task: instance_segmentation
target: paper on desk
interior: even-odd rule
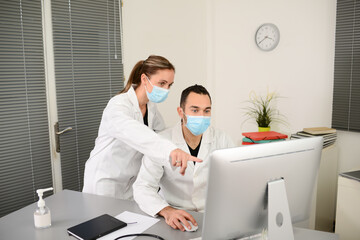
[[[129,234],[140,233],[144,232],[147,229],[159,221],[159,219],[134,213],[126,211],[114,217],[126,223],[130,223],[125,227],[123,228],[106,235],[106,236],[99,238],[99,240],[113,240],[118,237],[121,236]],[[128,237],[123,239],[130,240],[136,238],[134,237]]]

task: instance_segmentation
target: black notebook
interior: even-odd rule
[[[78,239],[85,240],[91,240],[96,239],[114,231],[122,228],[126,226],[127,226],[127,224],[107,214],[105,214],[100,216],[67,229],[68,233]]]

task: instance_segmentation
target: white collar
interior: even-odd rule
[[[128,96],[130,101],[135,108],[135,109],[137,112],[141,112],[137,96],[133,84],[133,86],[129,88],[129,89],[126,93]],[[153,111],[154,107],[156,106],[154,102],[149,101],[147,104],[148,111]]]

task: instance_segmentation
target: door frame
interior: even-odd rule
[[[60,153],[56,152],[56,136],[54,126],[58,121],[58,116],[56,94],[55,69],[54,51],[53,42],[52,15],[51,4],[51,0],[41,0],[43,33],[44,62],[45,81],[46,89],[47,107],[48,117],[49,139],[51,155],[52,176],[53,182],[54,192],[57,193],[63,189],[62,185],[61,162],[61,157]]]

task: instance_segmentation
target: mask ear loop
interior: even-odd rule
[[[183,115],[183,118],[181,118],[181,123],[184,123],[184,119],[187,120],[186,116],[185,111],[182,107],[180,107]],[[186,122],[187,122],[187,121],[186,120]]]
[[[151,82],[147,75],[144,73],[144,74],[148,81],[151,85],[153,87],[154,87]],[[147,90],[146,85],[144,85],[146,92],[151,93]]]
[[[151,82],[148,76],[145,74],[146,77],[149,83],[154,87],[154,86]]]

